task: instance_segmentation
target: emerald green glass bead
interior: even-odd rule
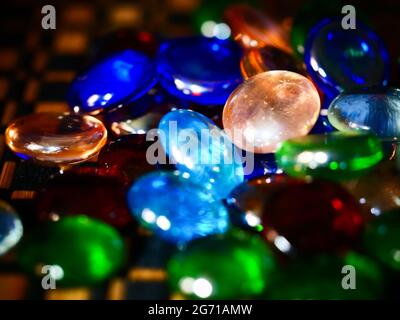
[[[125,248],[123,240],[117,231],[109,225],[94,219],[81,215],[77,216],[69,216],[55,222],[51,222],[38,226],[21,244],[19,255],[19,261],[23,268],[30,272],[35,274],[40,277],[44,276],[42,269],[45,265],[57,267],[57,272],[52,276],[56,281],[56,285],[70,286],[93,285],[105,280],[109,277],[121,267],[124,261],[125,255]]]
[[[369,259],[356,253],[351,252],[343,260],[335,256],[322,255],[293,261],[284,268],[274,272],[271,278],[271,285],[266,293],[266,298],[279,300],[284,299],[290,300],[295,299],[331,300],[374,299],[381,297],[383,290],[383,281],[381,269]],[[344,289],[343,284],[350,285],[352,280],[344,277],[351,275],[349,271],[344,266],[354,267],[354,278],[355,289]]]
[[[361,176],[383,159],[383,148],[381,142],[377,137],[370,135],[346,135],[339,133],[326,135],[310,135],[298,138],[290,139],[282,143],[276,154],[277,162],[284,172],[291,176],[298,177],[305,177],[309,176],[333,180],[346,180]]]
[[[217,235],[199,239],[192,242],[182,251],[176,253],[168,263],[168,273],[172,290],[192,299],[236,299],[253,297],[262,293],[269,281],[269,275],[275,267],[275,260],[270,251],[257,235],[248,234],[238,229],[224,235]]]
[[[364,247],[371,257],[373,257],[386,266],[400,272],[400,210],[394,210],[396,211],[387,212],[377,217],[367,225],[364,236]]]

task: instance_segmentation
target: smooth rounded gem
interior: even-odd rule
[[[385,89],[363,89],[342,93],[333,100],[328,109],[328,117],[329,121],[334,127],[340,131],[349,132],[360,131],[373,133],[386,140],[397,140],[400,136],[400,123],[398,120],[400,116],[400,89],[396,88],[389,88]]]
[[[43,274],[42,270],[50,271],[57,285],[68,286],[94,285],[106,280],[112,275],[119,270],[124,262],[126,252],[123,240],[117,231],[107,224],[84,216],[70,216],[55,222],[48,222],[37,227],[24,241],[21,245],[19,256],[20,264],[28,271],[37,275],[42,278]]]
[[[400,271],[400,260],[399,256],[400,248],[400,235],[398,231],[400,227],[400,213],[399,209],[394,211],[385,213],[374,219],[367,225],[364,237],[364,246],[368,254],[376,259],[384,265],[396,271]]]
[[[381,142],[377,137],[369,135],[346,135],[339,133],[340,134],[316,135],[310,135],[298,138],[290,139],[282,143],[276,154],[277,162],[284,172],[295,177],[310,177],[321,178],[331,180],[347,180],[361,176],[382,160],[383,156],[383,148]]]
[[[0,257],[6,253],[18,243],[21,238],[23,234],[23,226],[20,219],[17,214],[15,210],[7,203],[1,200],[0,201]]]
[[[233,42],[229,40],[220,40],[216,38],[196,37],[188,37],[169,40],[163,43],[160,47],[157,62],[157,69],[160,76],[160,84],[172,95],[178,97],[184,100],[192,101],[202,105],[215,104],[224,104],[230,93],[241,83],[242,79],[239,66],[242,53],[240,48]]]
[[[285,70],[295,72],[307,76],[305,65],[299,60],[292,55],[281,49],[271,46],[267,46],[260,48],[253,48],[246,51],[243,56],[241,60],[241,71],[245,80],[257,74],[268,71],[277,70]]]
[[[237,41],[245,48],[260,48],[269,45],[283,50],[290,53],[292,50],[289,44],[289,35],[286,31],[286,29],[271,17],[263,13],[261,10],[253,8],[245,4],[238,4],[227,8],[224,13],[224,17],[232,31],[232,37]]]
[[[227,211],[221,202],[215,200],[208,191],[190,182],[185,176],[181,176],[178,172],[169,172],[157,171],[146,175],[137,180],[130,188],[127,195],[128,204],[132,213],[142,225],[167,241],[178,243],[183,243],[193,239],[219,233],[224,233],[227,229],[229,224]]]
[[[266,299],[289,300],[295,299],[298,300],[347,300],[370,299],[382,298],[383,288],[383,276],[382,272],[376,264],[370,259],[350,251],[343,259],[334,256],[320,255],[305,259],[304,258],[295,260],[275,272],[271,277],[271,285],[266,292]]]
[[[217,198],[223,198],[227,196],[231,190],[243,181],[243,167],[239,157],[239,152],[232,143],[229,137],[209,119],[201,114],[190,110],[179,109],[170,112],[161,119],[159,126],[160,141],[170,158],[177,164],[177,168],[182,172],[189,174],[189,179],[195,183],[203,186]]]
[[[159,142],[146,141],[146,134],[135,134],[133,135],[126,135],[116,140],[112,141],[103,148],[99,155],[98,162],[99,167],[107,170],[111,173],[119,175],[124,181],[125,185],[130,185],[134,180],[147,173],[156,169],[155,164],[150,164],[146,156],[146,150],[153,144],[151,143],[159,144]],[[161,144],[157,149],[162,152]]]
[[[350,29],[346,30],[342,28],[341,19],[325,19],[311,30],[308,39],[305,50],[305,62],[309,73],[320,88],[330,97],[334,97],[344,90],[349,90],[360,87],[366,87],[387,85],[389,79],[390,73],[388,52],[381,41],[375,33],[359,22],[356,29]]]
[[[172,256],[168,264],[169,282],[173,291],[191,299],[241,299],[254,297],[262,293],[269,283],[269,277],[276,264],[271,252],[257,235],[248,234],[241,231],[234,230],[225,235],[212,236],[193,241],[182,251]]]
[[[400,176],[393,161],[385,161],[377,166],[365,176],[347,182],[343,184],[345,187],[354,197],[360,204],[367,216],[373,217],[395,209],[400,209]]]
[[[67,98],[71,108],[74,112],[97,113],[104,109],[111,110],[128,101],[131,102],[144,95],[148,90],[154,86],[157,80],[155,67],[152,61],[144,54],[133,50],[124,50],[104,59],[76,77],[69,90]]]
[[[273,177],[254,180],[243,184],[233,191],[227,202],[237,212],[241,212],[248,225],[262,231],[265,240],[272,244],[280,251],[285,254],[302,253],[312,253],[330,251],[338,251],[356,246],[363,228],[364,220],[358,204],[347,191],[337,184],[325,181],[307,181],[291,179],[283,177]]]
[[[9,124],[5,132],[6,142],[10,149],[18,156],[24,159],[29,159],[43,164],[61,166],[79,163],[87,160],[97,155],[106,142],[107,138],[107,131],[102,122],[92,116],[75,114],[49,113],[35,113],[17,119]]]
[[[320,111],[320,101],[318,93],[310,80],[299,74],[293,72],[276,70],[262,73],[250,78],[236,89],[230,96],[225,105],[223,113],[223,124],[225,130],[235,144],[242,149],[256,153],[267,153],[274,152],[282,141],[295,137],[306,135],[312,128],[316,122]]]
[[[96,218],[116,227],[123,227],[129,225],[133,220],[125,201],[125,188],[122,180],[117,176],[112,176],[109,172],[102,169],[92,168],[88,167],[77,170],[72,169],[56,177],[49,181],[45,188],[39,191],[35,199],[36,206],[36,210],[40,219],[49,220],[47,219],[56,220],[61,219],[67,216],[82,215],[86,215],[90,217]]]

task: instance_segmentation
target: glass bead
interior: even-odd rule
[[[374,168],[371,172],[364,176],[353,180],[344,182],[343,185],[355,198],[359,202],[367,216],[373,217],[394,209],[400,209],[400,176],[398,170],[396,169],[394,161],[384,161]]]
[[[9,204],[4,201],[0,200],[0,257],[6,253],[17,244],[20,240],[23,234],[23,226],[20,219],[17,214],[15,210]]]
[[[9,124],[5,133],[6,142],[10,149],[18,156],[24,159],[29,159],[44,164],[58,166],[65,166],[82,162],[87,160],[97,155],[101,148],[105,145],[107,138],[107,131],[102,122],[92,116],[75,114],[49,113],[35,113],[17,119]]]
[[[37,226],[27,238],[22,242],[18,256],[19,262],[23,268],[33,274],[43,278],[42,267],[46,265],[54,268],[52,273],[57,286],[88,286],[95,285],[106,280],[121,268],[125,259],[126,252],[123,240],[117,231],[110,226],[100,221],[83,216],[69,216],[54,222],[50,222]]]
[[[216,38],[209,38],[197,36],[195,37],[179,38],[166,41],[160,47],[157,60],[157,69],[160,76],[160,84],[172,95],[184,100],[192,101],[202,105],[215,104],[223,104],[231,93],[242,80],[240,72],[240,61],[242,53],[240,48],[233,42],[229,40],[220,40]]]
[[[277,161],[284,172],[290,176],[303,178],[308,176],[330,180],[348,180],[363,175],[375,166],[383,157],[383,148],[381,142],[377,137],[370,135],[350,135],[338,133],[337,134],[321,135],[312,135],[286,140],[276,152]]]
[[[222,202],[215,200],[209,192],[200,186],[194,184],[182,175],[177,172],[159,171],[147,174],[138,179],[130,188],[127,195],[128,204],[130,208],[131,212],[142,225],[160,237],[170,242],[179,243],[183,243],[201,237],[218,233],[223,233],[227,230],[229,223],[228,214]]]
[[[299,300],[342,300],[375,299],[382,298],[383,290],[383,275],[381,269],[370,259],[355,253],[351,252],[342,259],[334,256],[320,255],[306,259],[299,259],[287,264],[287,266],[276,271],[271,277],[271,286],[266,292],[266,298],[276,300],[290,300],[294,299]],[[342,287],[343,279],[346,275],[341,272],[345,265],[350,265],[356,269],[355,288],[346,290]]]
[[[271,252],[258,236],[249,234],[242,231],[234,230],[225,235],[212,236],[196,240],[190,243],[186,248],[172,256],[168,264],[168,270],[169,280],[172,290],[192,299],[242,299],[254,297],[261,294],[269,283],[269,276],[276,266],[275,260]]]
[[[201,114],[190,110],[179,109],[170,112],[163,117],[159,125],[159,138],[164,149],[169,156],[177,166],[178,170],[188,173],[192,182],[203,186],[217,198],[223,198],[227,196],[231,190],[243,181],[243,168],[239,156],[239,152],[233,145],[228,136],[209,119]]]
[[[389,59],[388,52],[379,38],[375,33],[361,23],[357,21],[357,28],[346,30],[342,28],[341,19],[325,19],[311,30],[306,44],[305,53],[305,62],[309,73],[317,84],[329,98],[334,97],[344,90],[351,90],[355,88],[387,85],[390,76]]]
[[[340,131],[349,132],[356,131],[369,132],[377,135],[386,140],[397,140],[400,135],[400,124],[398,120],[400,116],[400,89],[394,88],[388,88],[386,89],[369,89],[357,90],[353,92],[345,92],[339,95],[331,104],[328,110],[328,120],[334,127]]]
[[[69,105],[74,112],[97,113],[104,109],[111,110],[126,102],[131,102],[142,96],[157,83],[157,79],[156,72],[154,63],[144,54],[133,50],[124,50],[106,58],[92,66],[87,70],[78,75],[70,86],[67,97]]]
[[[108,171],[91,167],[86,168],[72,169],[51,179],[45,187],[37,193],[35,200],[37,214],[41,220],[56,220],[61,219],[67,216],[80,215],[86,215],[103,221],[115,227],[121,228],[133,223],[133,220],[126,203],[125,196],[126,190],[123,183],[119,177],[111,175]]]
[[[232,37],[237,41],[245,48],[249,48],[256,47],[260,48],[269,45],[283,50],[290,53],[292,50],[289,44],[289,35],[283,27],[270,16],[261,11],[244,4],[239,4],[228,7],[224,13],[224,19],[232,30]]]
[[[225,105],[223,113],[223,120],[224,128],[237,146],[245,150],[256,153],[270,153],[275,151],[279,143],[290,138],[306,135],[312,128],[316,122],[320,111],[320,99],[317,91],[310,80],[299,74],[293,72],[276,70],[262,73],[250,78],[236,89],[230,96]]]
[[[356,246],[363,229],[364,221],[359,205],[347,191],[337,184],[325,181],[307,181],[291,179],[279,176],[274,176],[250,181],[241,185],[232,192],[226,202],[237,212],[241,212],[244,220],[249,226],[261,231],[265,240],[272,244],[281,252],[288,255],[299,253],[310,253],[342,250]]]
[[[363,242],[367,253],[384,265],[396,271],[400,271],[400,261],[399,257],[400,247],[400,237],[399,233],[400,223],[400,212],[397,208],[397,210],[383,214],[375,218],[366,226],[366,230],[364,234]]]
[[[292,55],[281,49],[271,46],[267,46],[260,48],[253,48],[246,51],[243,56],[240,65],[242,74],[245,80],[257,74],[268,71],[277,70],[285,70],[295,72],[307,76],[305,65],[299,60],[298,60]]]

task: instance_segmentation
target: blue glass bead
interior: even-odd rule
[[[23,227],[21,222],[18,216],[13,208],[8,204],[0,199],[0,256],[7,252],[18,243],[22,236],[23,232]]]
[[[220,40],[216,38],[197,37],[192,37],[175,39],[164,42],[160,47],[157,60],[157,69],[160,76],[160,83],[169,93],[182,99],[192,101],[202,105],[213,104],[224,104],[230,94],[242,80],[240,69],[241,50],[237,44],[229,40]]]
[[[328,110],[328,118],[330,123],[337,129],[344,132],[355,131],[372,132],[384,139],[397,140],[400,136],[400,89],[394,88],[383,88],[379,89],[362,89],[351,92],[345,92],[339,95],[331,104]]]
[[[239,184],[243,181],[244,173],[239,151],[232,143],[229,137],[209,119],[201,114],[190,110],[182,109],[177,109],[166,114],[161,120],[159,124],[159,136],[161,144],[169,157],[177,165],[177,169],[190,175],[190,179],[195,183],[201,185],[206,189],[213,193],[216,198],[224,198]]]
[[[107,58],[94,65],[88,70],[78,75],[72,84],[69,90],[67,99],[71,107],[75,112],[80,111],[91,113],[98,112],[104,109],[110,110],[117,107],[121,104],[126,104],[132,102],[146,93],[151,88],[155,85],[157,79],[155,67],[152,61],[145,54],[132,50],[125,50]]]
[[[229,226],[228,213],[222,202],[214,199],[211,194],[201,187],[194,184],[184,175],[177,172],[157,171],[143,176],[136,181],[130,188],[127,195],[128,204],[132,213],[144,227],[146,227],[165,240],[176,243],[189,241],[193,239],[213,234],[224,233]]]
[[[249,180],[260,177],[264,176],[268,176],[282,173],[282,170],[279,168],[273,153],[263,154],[252,154],[248,152],[246,153],[246,157],[250,162],[252,158],[254,166],[249,166],[246,162],[244,165],[244,179]]]
[[[313,128],[310,132],[310,134],[318,134],[334,132],[335,130],[329,122],[327,116],[322,116],[321,114],[318,118],[316,123]]]
[[[325,19],[314,27],[310,32],[306,43],[305,54],[305,61],[309,73],[317,84],[325,93],[330,100],[342,91],[364,86],[366,87],[387,85],[390,76],[389,57],[387,50],[377,35],[366,26],[357,21],[357,28],[345,30],[341,25],[341,19]]]

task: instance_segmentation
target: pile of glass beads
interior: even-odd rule
[[[389,55],[382,41],[372,29],[361,23],[355,30],[343,30],[339,18],[329,13],[315,21],[296,18],[290,35],[285,28],[261,11],[246,5],[231,5],[221,15],[235,40],[226,37],[221,28],[210,34],[160,40],[156,38],[124,50],[107,52],[73,80],[66,98],[70,107],[70,113],[37,113],[18,118],[8,125],[5,135],[8,147],[20,158],[40,165],[58,167],[60,171],[37,196],[35,210],[38,223],[35,229],[22,236],[23,228],[17,213],[6,202],[0,201],[0,256],[17,249],[19,263],[29,273],[36,274],[41,265],[57,266],[56,279],[63,286],[95,285],[108,279],[124,267],[128,252],[120,230],[142,228],[176,248],[167,265],[171,297],[202,299],[370,299],[386,297],[385,284],[400,275],[400,188],[397,140],[400,135],[400,89],[390,86]],[[341,286],[342,268],[351,264],[357,271],[357,289],[345,291]],[[66,194],[81,201],[71,202],[64,198]],[[84,165],[97,157],[96,165]]]

